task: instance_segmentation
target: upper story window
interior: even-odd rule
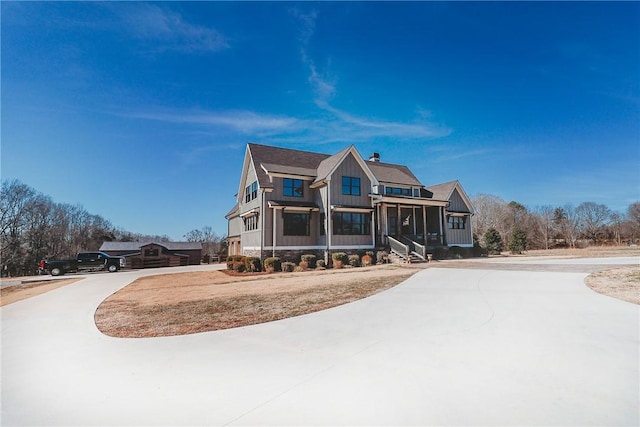
[[[449,216],[448,219],[448,228],[451,229],[465,229],[466,221],[465,222],[466,217],[453,216]]]
[[[303,180],[297,179],[288,178],[284,178],[283,183],[283,192],[284,196],[293,197],[303,197],[304,193],[304,185]]]
[[[247,203],[257,198],[258,186],[257,180],[256,182],[255,180],[251,185],[247,186],[245,190],[245,203]]]
[[[354,177],[342,176],[342,194],[344,195],[361,196],[360,182],[360,178]]]
[[[389,187],[385,187],[385,193],[388,195],[410,196],[414,195],[413,194],[412,190],[409,188]]]

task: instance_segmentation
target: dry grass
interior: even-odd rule
[[[640,256],[640,246],[588,246],[590,247],[571,249],[572,248],[541,250],[530,250],[526,252],[526,256],[553,256],[578,258],[601,257],[619,257]]]
[[[96,324],[103,333],[116,337],[150,337],[180,335],[238,327],[267,322],[319,311],[357,300],[393,287],[413,275],[417,270],[394,265],[381,266],[337,271],[332,270],[252,276],[229,276],[220,271],[163,275],[140,279],[111,296],[100,305],[95,315]]]
[[[33,282],[28,284],[9,286],[0,288],[0,306],[3,306],[35,296],[48,292],[81,280],[80,277],[76,279],[52,280]]]
[[[635,304],[640,305],[640,266],[636,265],[634,266],[628,266],[610,269],[598,272],[590,275],[586,278],[585,282],[593,291]]]

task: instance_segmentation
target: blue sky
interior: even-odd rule
[[[2,179],[17,179],[60,202],[78,204],[131,232],[165,234],[178,241],[190,230],[210,225],[220,234],[226,234],[225,215],[233,205],[247,141],[332,154],[353,143],[363,156],[379,151],[383,161],[408,165],[426,186],[459,178],[468,194],[489,193],[530,206],[576,204],[589,200],[623,211],[640,196],[640,3],[552,2],[412,2],[408,3],[216,2],[109,3],[61,2],[35,3],[1,2],[2,65]]]

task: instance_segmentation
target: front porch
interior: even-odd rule
[[[431,200],[406,198],[400,201],[390,200],[383,200],[376,204],[376,246],[390,246],[389,237],[406,244],[410,243],[422,245],[430,249],[447,245],[445,233],[445,212],[446,202]]]

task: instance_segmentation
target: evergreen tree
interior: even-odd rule
[[[489,254],[500,254],[503,249],[504,244],[499,232],[495,228],[491,227],[486,232],[483,237],[484,245],[487,250],[488,250]]]
[[[515,228],[510,239],[508,247],[512,254],[520,254],[527,249],[527,235],[523,230],[519,228]]]

